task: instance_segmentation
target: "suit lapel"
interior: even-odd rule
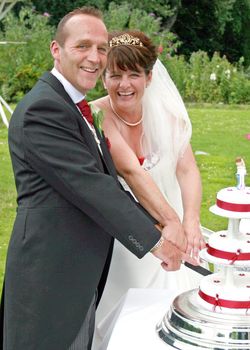
[[[78,118],[81,130],[81,134],[82,134],[91,152],[98,162],[103,166],[103,163],[110,174],[117,180],[117,174],[113,164],[112,159],[109,152],[104,135],[101,136],[98,129],[95,128],[97,135],[100,141],[100,145],[102,152],[102,156],[101,154],[93,134],[86,123],[83,119],[82,115],[75,104],[73,102],[71,98],[65,90],[63,86],[60,82],[54,75],[47,71],[40,79],[42,81],[48,84],[58,93],[59,97],[63,99],[70,107],[72,109],[72,113]]]
[[[104,132],[102,132],[102,136],[100,133],[98,129],[96,128],[97,135],[100,141],[100,145],[102,152],[102,158],[108,171],[117,181],[118,183],[117,173],[112,159],[107,144]]]
[[[71,105],[75,107],[76,111],[77,109],[72,100],[65,90],[63,86],[60,82],[54,75],[49,72],[45,72],[39,80],[40,80],[50,85],[59,95],[61,97],[67,102]]]

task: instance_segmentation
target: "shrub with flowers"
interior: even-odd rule
[[[148,14],[142,9],[133,8],[132,4],[125,2],[118,4],[111,2],[108,11],[104,12],[105,22],[109,31],[115,30],[132,29],[136,28],[146,33],[158,47],[159,57],[167,68],[185,101],[190,102],[200,102],[239,104],[250,104],[250,68],[245,69],[243,57],[237,64],[231,64],[225,56],[221,57],[216,51],[211,59],[205,51],[194,52],[188,61],[182,56],[177,56],[178,48],[181,44],[176,35],[161,27],[161,19],[152,12]],[[37,79],[46,70],[51,69],[53,63],[49,49],[49,45],[54,29],[48,22],[50,15],[47,11],[42,15],[37,13],[31,8],[24,7],[19,14],[19,19],[11,13],[4,19],[4,31],[0,31],[0,41],[7,41],[24,42],[24,44],[16,45],[1,45],[0,58],[0,94],[9,102],[17,102],[34,84]],[[99,79],[95,89],[88,94],[89,101],[107,93]]]
[[[170,74],[178,87],[183,98],[188,102],[204,102],[213,103],[236,104],[250,104],[250,80],[249,76],[245,70],[243,65],[244,59],[242,57],[237,64],[231,64],[224,55],[222,58],[217,51],[210,60],[206,52],[199,51],[193,53],[188,61],[185,61],[182,56],[173,56],[160,54],[160,58],[166,66]]]

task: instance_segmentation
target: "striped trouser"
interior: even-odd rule
[[[91,347],[92,343],[95,324],[95,308],[96,296],[94,296],[89,309],[87,313],[86,317],[83,323],[77,336],[74,341],[68,349],[69,350],[91,350]]]

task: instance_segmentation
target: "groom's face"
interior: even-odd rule
[[[108,34],[105,26],[101,19],[89,15],[79,14],[69,19],[65,26],[65,38],[64,45],[60,46],[57,41],[53,41],[51,47],[51,51],[55,61],[55,66],[62,75],[78,90],[84,94],[89,90],[95,87],[97,79],[101,74],[106,66],[108,45]]]

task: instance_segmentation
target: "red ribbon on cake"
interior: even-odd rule
[[[216,202],[217,206],[222,209],[235,212],[250,212],[250,204],[238,204],[225,202],[221,200],[217,199]]]
[[[217,249],[212,247],[207,244],[207,253],[215,257],[228,260],[231,260],[231,264],[232,264],[236,261],[246,260],[250,260],[250,253],[242,253],[239,248],[236,252],[228,252],[220,250]]]
[[[217,306],[222,307],[234,309],[249,309],[250,307],[250,300],[246,301],[236,301],[232,300],[220,299],[218,293],[215,298],[203,292],[200,289],[198,293],[201,298],[208,303],[214,305],[215,309]]]

